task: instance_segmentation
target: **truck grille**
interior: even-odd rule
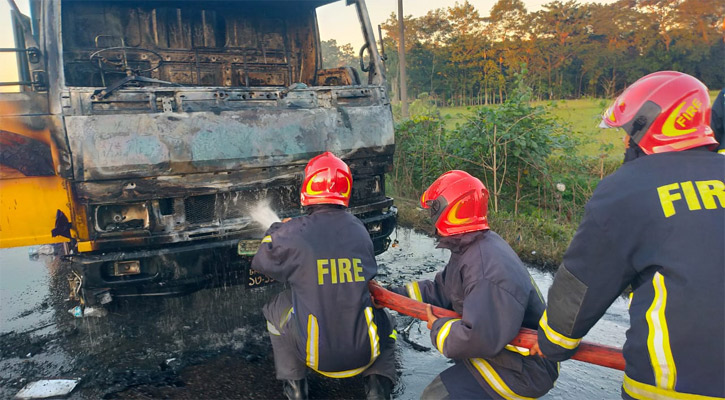
[[[270,208],[282,217],[296,215],[300,209],[299,187],[295,185],[285,185],[276,187],[260,188],[252,188],[231,192],[207,195],[194,196],[184,199],[184,206],[187,224],[200,224],[217,223],[229,220],[248,217],[251,209],[261,201],[267,201]],[[358,206],[375,200],[384,198],[384,181],[382,175],[355,179],[353,185],[350,206]]]
[[[230,219],[244,217],[249,215],[249,209],[261,201],[267,201],[271,209],[278,213],[285,214],[292,210],[298,211],[300,207],[299,192],[297,187],[291,185],[289,186],[281,186],[272,188],[252,189],[222,194],[219,195],[222,211],[221,213],[225,219]]]
[[[293,209],[295,214],[300,208],[299,192],[297,187],[291,185],[271,188],[251,189],[225,193],[189,197],[184,200],[186,222],[190,224],[197,224],[210,223],[219,220],[226,220],[249,217],[249,210],[261,201],[267,201],[272,209],[282,215],[288,215]]]
[[[185,207],[186,219],[187,223],[195,224],[209,222],[213,221],[215,216],[215,207],[216,195],[203,195],[201,196],[196,196],[185,199],[184,203]]]

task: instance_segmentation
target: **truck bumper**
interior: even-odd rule
[[[71,267],[75,273],[82,277],[81,288],[86,304],[91,305],[118,297],[163,296],[184,295],[203,288],[242,284],[251,288],[268,284],[271,280],[260,278],[258,274],[249,268],[253,253],[240,256],[238,252],[239,238],[234,238],[191,244],[167,246],[163,248],[99,253],[84,253],[70,257]],[[382,212],[378,210],[367,212],[357,215],[366,226],[371,236],[376,254],[384,252],[390,244],[389,236],[396,227],[397,209],[391,205]]]

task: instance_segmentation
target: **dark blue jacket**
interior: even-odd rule
[[[357,375],[373,363],[380,353],[380,343],[376,321],[383,319],[382,310],[373,309],[367,282],[377,274],[377,268],[372,241],[365,227],[360,220],[343,209],[333,206],[315,206],[310,214],[282,223],[276,223],[271,226],[252,262],[252,268],[281,282],[287,282],[291,287],[294,317],[302,339],[298,344],[299,355],[309,367],[327,376],[341,378]]]
[[[540,348],[547,357],[559,361],[569,358],[575,351],[581,339],[601,317],[613,301],[630,285],[633,291],[630,309],[630,325],[623,351],[626,363],[623,391],[623,398],[668,398],[689,399],[688,395],[702,395],[698,399],[725,397],[725,170],[725,157],[700,148],[685,151],[648,155],[627,163],[600,183],[586,207],[585,215],[565,255],[548,295],[548,308],[540,323],[539,336]]]
[[[489,391],[493,389],[500,397],[538,397],[548,392],[558,376],[558,367],[556,363],[528,354],[528,349],[518,348],[507,344],[518,334],[521,327],[535,328],[545,308],[545,304],[536,286],[522,262],[506,242],[493,231],[488,230],[441,238],[438,246],[451,250],[451,257],[445,268],[437,274],[434,281],[425,280],[411,283],[392,290],[418,300],[455,311],[462,315],[462,319],[440,318],[434,322],[431,332],[431,342],[446,357],[464,361],[481,385]],[[454,390],[455,382],[444,382],[450,393]]]

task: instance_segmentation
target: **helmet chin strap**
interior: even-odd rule
[[[637,143],[635,143],[632,137],[628,137],[628,144],[624,154],[624,158],[623,162],[628,162],[638,158],[646,155],[643,150],[639,147]]]

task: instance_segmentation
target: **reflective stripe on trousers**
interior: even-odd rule
[[[521,396],[513,392],[494,369],[486,360],[480,358],[470,359],[472,364],[485,380],[492,389],[498,394],[505,399],[512,400],[534,400],[534,398]]]
[[[367,365],[347,371],[331,372],[323,371],[319,370],[319,329],[316,317],[311,314],[308,316],[307,339],[306,349],[307,353],[306,364],[311,368],[317,372],[328,377],[335,378],[345,378],[358,375],[372,365],[380,354],[380,344],[376,325],[374,321],[372,307],[365,307],[364,312],[368,328],[368,332],[371,348],[371,357],[370,361]]]

